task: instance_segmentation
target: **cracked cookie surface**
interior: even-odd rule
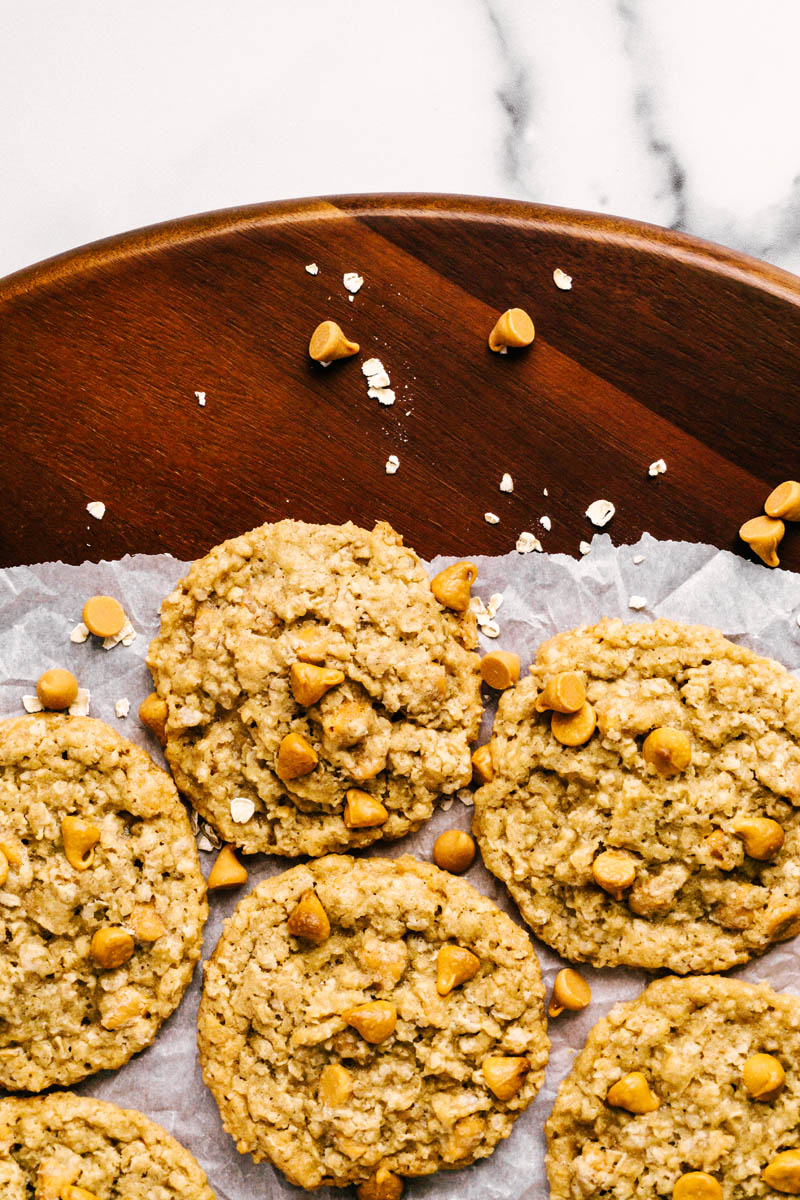
[[[0,867],[5,878],[0,889],[0,1087],[38,1091],[52,1084],[68,1085],[102,1068],[116,1068],[153,1040],[162,1022],[175,1009],[189,983],[199,954],[207,911],[205,887],[187,814],[169,777],[144,752],[98,720],[45,714],[0,721]]]
[[[261,527],[217,547],[199,561],[162,605],[162,630],[149,649],[148,661],[158,693],[168,706],[165,751],[179,788],[226,839],[248,851],[318,855],[408,833],[430,817],[438,794],[453,792],[471,780],[470,743],[477,735],[482,707],[473,615],[446,610],[435,600],[422,561],[385,522],[368,532],[353,525],[312,525],[289,520]],[[345,819],[346,793],[352,789],[368,794],[373,811],[368,824],[354,825]],[[288,735],[293,740],[290,770],[277,761]],[[307,679],[294,679],[293,667],[324,691],[316,699]]]
[[[237,906],[207,967],[199,1017],[199,1043],[204,1079],[217,1100],[225,1127],[241,1152],[272,1161],[294,1183],[306,1187],[363,1182],[383,1168],[404,1176],[466,1165],[489,1154],[534,1097],[543,1079],[548,1052],[539,964],[526,933],[468,883],[406,856],[395,861],[327,856],[262,883]],[[303,922],[293,915],[302,903]],[[363,1005],[374,1017],[365,1022]]]
[[[774,992],[767,984],[753,985],[712,975],[681,979],[670,977],[653,982],[637,999],[616,1005],[592,1030],[568,1077],[562,1082],[546,1129],[548,1145],[547,1164],[552,1200],[586,1200],[599,1196],[622,1200],[671,1197],[679,1177],[695,1171],[710,1175],[721,1190],[686,1191],[684,1195],[724,1196],[726,1200],[778,1199],[787,1189],[775,1189],[762,1179],[762,1173],[782,1151],[798,1146],[800,1114],[800,997]],[[754,1055],[768,1055],[779,1062],[786,1076],[778,1096],[756,1100],[747,1088],[745,1065]],[[659,1104],[653,1111],[635,1113],[607,1101],[609,1090],[628,1074],[641,1071]]]
[[[33,1195],[51,1197],[72,1195],[69,1188],[84,1189],[79,1195],[103,1200],[111,1196],[132,1200],[215,1200],[205,1175],[191,1154],[162,1128],[137,1111],[124,1109],[110,1103],[66,1093],[34,1098],[0,1098],[0,1192],[5,1200],[25,1200]]]
[[[800,931],[800,683],[779,664],[728,641],[716,630],[663,620],[630,624],[609,620],[558,635],[540,647],[529,678],[501,696],[491,741],[495,778],[475,794],[474,830],[486,867],[505,883],[534,933],[568,959],[607,965],[624,964],[681,973],[723,970]],[[536,699],[546,683],[563,672],[579,672],[598,724],[583,745],[568,747],[552,736],[550,711],[537,712]],[[641,752],[648,733],[667,728],[685,735],[692,753],[689,766],[664,775]],[[627,872],[616,895],[598,885],[595,872],[608,863]],[[778,836],[779,848],[759,847],[752,830]]]

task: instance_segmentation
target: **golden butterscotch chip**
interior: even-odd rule
[[[518,348],[528,346],[533,342],[535,335],[534,323],[526,311],[520,308],[512,308],[504,312],[497,320],[489,335],[488,343],[491,350],[498,352],[502,349],[510,347]]]
[[[519,656],[511,652],[497,650],[487,653],[481,660],[480,668],[482,678],[486,684],[496,690],[504,690],[518,681],[520,673],[520,660]]]
[[[171,779],[139,748],[96,719],[55,714],[0,721],[0,849],[10,868],[1,889],[2,961],[0,968],[0,1089],[38,1091],[57,1083],[63,1087],[101,1069],[116,1069],[149,1043],[183,996],[199,957],[206,914],[205,888],[190,823]],[[170,915],[170,938],[148,938],[139,924],[139,908],[146,903]]]
[[[358,1186],[357,1192],[358,1200],[399,1200],[403,1193],[403,1180],[385,1167],[379,1167],[374,1176]]]
[[[166,724],[168,713],[168,707],[166,702],[154,692],[148,695],[141,703],[138,712],[139,718],[142,724],[153,732],[162,746],[166,744]]]
[[[82,610],[82,620],[92,634],[102,638],[114,637],[121,632],[125,624],[126,616],[121,604],[113,597],[102,595],[96,595],[87,600]]]
[[[777,1191],[782,1193],[796,1195],[800,1194],[800,1149],[794,1148],[780,1152],[765,1168],[761,1175],[762,1180]]]
[[[438,836],[433,846],[433,859],[437,866],[443,870],[457,874],[464,872],[470,867],[475,858],[476,848],[473,838],[463,830],[454,829],[446,831]]]
[[[225,841],[245,851],[317,856],[333,850],[363,847],[383,838],[396,839],[418,827],[432,815],[439,796],[452,794],[471,781],[471,752],[482,716],[475,616],[467,611],[473,567],[466,563],[466,598],[458,613],[438,602],[422,561],[385,522],[368,531],[349,524],[338,526],[285,521],[260,527],[213,549],[162,604],[162,627],[147,656],[158,694],[168,706],[165,754],[182,792]],[[386,810],[379,823],[346,821],[346,792],[351,789],[367,792]]]
[[[792,1066],[800,1052],[800,996],[716,975],[660,978],[635,999],[615,1005],[594,1027],[560,1087],[546,1130],[551,1200],[572,1200],[579,1195],[661,1200],[665,1197],[723,1197],[727,1200],[746,1200],[769,1195],[762,1178],[778,1191],[778,1168],[770,1179],[764,1171],[797,1139],[797,1117],[788,1096],[793,1094]],[[784,1095],[780,1094],[782,1067],[773,1054],[765,1053],[764,1047],[777,1047],[788,1068]]]
[[[473,829],[485,866],[506,884],[533,932],[573,964],[586,960],[598,966],[628,965],[683,974],[726,970],[800,930],[800,877],[792,865],[800,856],[800,683],[779,664],[725,639],[718,630],[663,620],[634,622],[607,620],[557,635],[539,649],[530,675],[500,697],[491,738],[494,778],[476,790]],[[597,723],[588,741],[558,739],[557,723],[576,718],[536,707],[550,681],[570,672],[580,676]],[[620,879],[608,873],[606,853],[621,857],[626,869]]]
[[[207,966],[198,1020],[199,1049],[204,1078],[218,1104],[226,1128],[240,1147],[284,1170],[290,1181],[306,1188],[355,1185],[368,1196],[405,1176],[426,1175],[445,1165],[466,1165],[489,1154],[534,1097],[542,1081],[547,1054],[542,988],[535,954],[526,933],[466,882],[407,856],[397,859],[327,856],[264,881],[241,900]],[[286,939],[286,916],[308,896],[315,895],[329,918],[330,936],[317,944]],[[270,1105],[241,1105],[241,1095],[254,1095],[269,1078]]]
[[[564,713],[557,711],[553,711],[551,717],[551,731],[554,738],[563,745],[571,747],[581,746],[590,740],[596,727],[596,712],[592,705],[586,702],[576,712]]]
[[[769,495],[764,506],[766,515],[771,518],[778,518],[793,521],[800,521],[800,481],[786,481],[777,486]]]
[[[124,1196],[127,1200],[215,1200],[204,1173],[190,1153],[159,1126],[139,1112],[61,1090],[43,1097],[0,1097],[0,1195],[7,1200],[102,1200]]]
[[[58,668],[52,668],[42,674],[37,682],[36,689],[37,697],[45,709],[58,711],[67,709],[74,703],[78,694],[78,681],[72,673],[64,669]]]
[[[554,1018],[560,1015],[564,1010],[579,1011],[588,1006],[591,1001],[591,989],[589,984],[578,972],[571,968],[563,968],[557,973],[554,983],[551,1001],[548,1007],[548,1016]]]
[[[491,753],[491,746],[489,742],[475,749],[471,757],[473,772],[473,781],[481,784],[491,782],[494,774]]]
[[[329,937],[331,928],[328,916],[313,888],[309,888],[302,896],[288,919],[287,926],[289,933],[298,938],[319,944]]]
[[[382,825],[388,819],[389,813],[385,806],[375,797],[368,793],[358,789],[349,789],[346,793],[346,800],[344,812],[344,823],[350,829],[357,829],[368,828]]]
[[[208,890],[220,890],[240,886],[247,882],[248,876],[247,870],[236,856],[234,847],[228,844],[222,847],[210,872],[207,882]]]
[[[784,535],[785,529],[783,521],[765,516],[758,516],[746,522],[740,527],[739,536],[762,560],[769,567],[777,567],[780,561],[777,552],[777,547]]]
[[[445,607],[457,612],[465,612],[469,606],[471,595],[471,586],[477,577],[478,572],[474,564],[465,561],[453,564],[445,568],[431,580],[431,589],[436,599]]]
[[[535,706],[537,711],[541,712],[549,710],[556,712],[567,714],[575,713],[582,709],[586,700],[586,691],[583,677],[577,672],[569,671],[559,673],[547,680],[542,691],[537,698]]]
[[[4,852],[0,849],[0,887],[2,887],[7,881],[9,873],[9,862]]]
[[[348,339],[339,325],[335,321],[325,320],[314,329],[309,342],[309,355],[313,360],[324,363],[352,356],[358,353],[360,348],[359,344]]]

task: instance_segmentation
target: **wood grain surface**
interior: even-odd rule
[[[116,238],[60,257],[0,281],[0,397],[3,497],[0,506],[0,566],[59,558],[69,563],[163,550],[188,558],[252,526],[289,515],[311,521],[389,520],[422,555],[500,553],[512,549],[520,530],[533,530],[548,550],[572,553],[595,531],[583,512],[597,497],[612,500],[617,514],[607,529],[616,543],[633,541],[646,529],[657,537],[707,541],[748,555],[736,534],[777,482],[799,475],[800,279],[729,251],[634,222],[507,202],[450,197],[400,196],[301,201],[210,214]],[[497,313],[512,305],[529,310],[538,330],[532,348],[502,356],[490,352],[485,341]],[[309,333],[322,318],[336,319],[361,346],[360,356],[321,369],[306,356]],[[359,363],[371,355],[383,360],[398,398],[393,408],[369,399]],[[800,526],[790,527],[780,549],[782,565],[800,570]],[[365,284],[351,302],[341,276],[354,269]],[[572,291],[558,291],[551,276],[556,266],[574,276]],[[108,506],[102,522],[85,512],[93,499]],[[647,465],[663,456],[668,473],[651,479]],[[504,471],[515,478],[513,495],[498,491]],[[384,472],[390,453],[401,460],[397,475]],[[315,278],[303,269],[312,260],[320,265]]]

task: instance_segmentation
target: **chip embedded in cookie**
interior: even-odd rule
[[[535,1096],[542,1082],[549,1050],[538,961],[525,932],[466,882],[410,857],[391,860],[327,856],[265,881],[239,904],[207,966],[199,1017],[199,1045],[204,1079],[217,1100],[225,1127],[241,1152],[272,1161],[293,1183],[309,1188],[371,1181],[463,1166],[488,1155]]]
[[[547,1166],[552,1200],[572,1200],[600,1196],[615,1200],[695,1200],[747,1200],[800,1191],[800,1068],[800,997],[732,979],[702,976],[659,979],[634,1000],[617,1005],[595,1026],[559,1090],[546,1130],[548,1147]]]
[[[404,835],[430,818],[437,797],[467,784],[471,778],[470,743],[476,738],[481,714],[480,683],[474,616],[466,610],[475,567],[468,563],[457,581],[449,580],[438,600],[420,559],[385,522],[368,532],[353,525],[312,525],[289,520],[261,527],[221,545],[199,560],[162,606],[162,630],[149,649],[148,661],[158,694],[167,705],[165,752],[179,787],[225,839],[249,851],[315,855]]]
[[[170,778],[142,751],[99,720],[47,714],[0,721],[0,1071],[0,1087],[38,1091],[53,1084],[67,1085],[103,1068],[117,1068],[153,1040],[161,1024],[180,1002],[199,956],[207,907],[204,883],[188,818]]]
[[[800,930],[800,683],[779,664],[728,641],[716,630],[663,620],[630,624],[608,620],[558,635],[540,648],[529,678],[501,697],[491,740],[494,780],[476,792],[474,830],[487,868],[505,882],[534,933],[568,959],[604,966],[624,964],[679,973],[725,970]]]
[[[205,1175],[191,1154],[162,1128],[137,1111],[124,1109],[110,1103],[62,1092],[36,1098],[0,1098],[0,1193],[5,1200],[23,1200],[34,1195],[42,1200],[102,1200],[111,1196],[134,1200],[214,1200]]]

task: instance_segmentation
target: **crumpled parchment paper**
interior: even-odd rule
[[[504,597],[495,617],[501,633],[494,640],[481,636],[481,650],[500,647],[519,652],[525,669],[540,642],[556,632],[611,615],[635,621],[660,616],[709,625],[800,672],[800,574],[768,569],[707,545],[658,541],[645,534],[637,545],[615,548],[607,534],[595,536],[590,553],[581,559],[537,553],[475,559],[480,571],[473,593],[486,601],[497,592]],[[159,604],[189,566],[167,555],[139,555],[108,563],[68,566],[58,563],[0,570],[0,717],[22,714],[22,694],[34,694],[36,678],[50,666],[66,666],[91,693],[90,715],[101,718],[146,749],[163,765],[161,750],[137,719],[137,708],[152,686],[144,660],[149,642],[159,629]],[[271,1167],[240,1156],[222,1128],[215,1103],[202,1082],[194,1039],[201,975],[199,967],[188,993],[153,1045],[116,1072],[96,1074],[74,1090],[141,1110],[162,1124],[197,1156],[220,1200],[270,1200],[302,1194]],[[617,1001],[634,997],[648,981],[645,973],[624,969],[596,971],[580,967],[592,986],[593,1003],[581,1013],[563,1015],[550,1025],[552,1048],[545,1087],[494,1154],[471,1168],[408,1182],[408,1195],[464,1200],[543,1200],[547,1195],[543,1126],[558,1086],[592,1025]],[[131,646],[104,650],[94,638],[80,645],[69,642],[86,598],[99,592],[118,596],[138,634]],[[455,798],[421,831],[398,842],[373,847],[370,853],[396,857],[407,852],[429,861],[434,838],[445,828],[471,826],[471,808]],[[800,991],[800,939],[779,945],[735,974]],[[211,895],[203,956],[208,957],[240,895]],[[520,921],[502,886],[477,863],[465,877]],[[293,864],[289,860],[251,855],[249,887]],[[536,946],[548,990],[563,961],[537,941]],[[118,719],[114,702],[126,697],[131,715]],[[493,699],[487,692],[484,736],[491,724]],[[316,1193],[323,1200],[343,1195],[333,1188]],[[200,854],[207,875],[215,854]],[[631,596],[645,601],[644,609],[629,608]],[[431,573],[452,560],[436,559]]]

